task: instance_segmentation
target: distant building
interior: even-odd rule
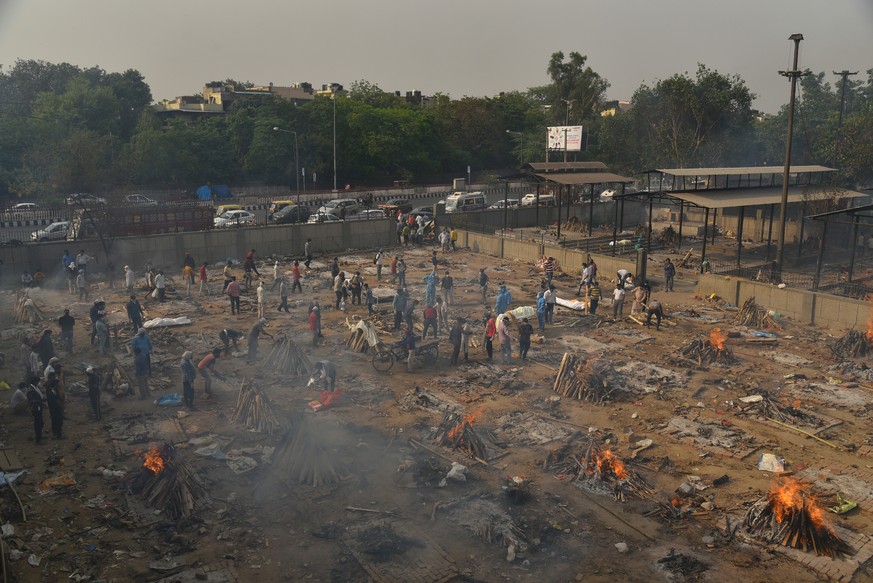
[[[266,86],[239,87],[235,85],[217,81],[206,84],[199,95],[177,97],[173,100],[165,100],[153,105],[153,109],[162,119],[183,118],[190,123],[196,123],[207,117],[226,113],[234,102],[240,99],[248,99],[269,96],[274,96],[299,105],[314,100],[315,92],[311,84],[306,82],[290,86],[274,86],[272,83]]]
[[[605,117],[609,117],[629,111],[632,107],[632,103],[629,101],[620,101],[617,100],[604,103],[604,107],[601,111],[601,116]]]

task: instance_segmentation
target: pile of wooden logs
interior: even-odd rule
[[[273,345],[265,361],[265,365],[269,368],[284,375],[303,376],[310,374],[312,370],[312,366],[308,358],[298,346],[288,336],[280,335],[274,340]]]
[[[121,367],[113,355],[110,362],[102,372],[102,376],[100,384],[101,393],[114,395],[118,397],[134,393],[134,385],[128,373]]]
[[[674,229],[672,225],[663,228],[658,238],[659,243],[666,246],[671,246],[679,243],[679,233]]]
[[[594,486],[595,490],[600,486],[610,487],[614,500],[625,502],[628,495],[639,498],[647,498],[653,493],[653,487],[646,479],[623,463],[618,457],[609,450],[603,450],[592,439],[580,464],[576,482],[582,485]]]
[[[335,484],[349,477],[348,469],[323,443],[312,426],[315,423],[302,416],[300,422],[295,422],[279,444],[274,470],[294,482],[315,487]]]
[[[612,394],[613,390],[609,385],[609,381],[605,375],[607,365],[588,358],[578,358],[575,354],[565,353],[553,384],[553,391],[565,397],[601,404]]]
[[[361,328],[356,326],[349,325],[351,331],[349,337],[346,342],[346,345],[351,351],[365,354],[370,352],[371,348],[368,339],[371,333],[377,336],[375,331],[375,327],[372,323],[365,320],[363,323],[370,331],[369,333]]]
[[[804,425],[814,427],[821,427],[826,424],[822,419],[807,411],[800,409],[797,403],[789,405],[785,405],[778,403],[774,397],[772,397],[768,391],[759,389],[756,393],[760,395],[761,399],[753,402],[743,408],[744,412],[755,414],[762,417],[794,425]]]
[[[576,216],[571,216],[562,226],[562,230],[569,232],[585,232],[588,228],[587,224],[582,221]]]
[[[14,314],[16,323],[37,323],[48,318],[45,314],[36,304],[27,292],[22,293],[18,291],[15,303]]]
[[[146,454],[146,460],[139,473],[133,477],[130,487],[133,492],[142,495],[149,505],[164,512],[173,519],[187,518],[192,515],[198,502],[207,498],[207,494],[205,486],[198,476],[181,460],[176,456],[172,446],[166,445],[160,448],[155,448]],[[154,456],[159,456],[157,467],[154,463]]]
[[[473,424],[481,415],[481,410],[471,415],[464,415],[463,413],[446,411],[443,418],[438,427],[436,442],[440,445],[456,450],[460,449],[478,461],[486,462],[488,458],[487,448],[474,429]]]
[[[697,338],[678,350],[678,355],[696,362],[699,367],[705,364],[732,364],[738,361],[734,356],[732,350],[726,347],[720,348],[708,339],[701,338]]]
[[[765,308],[755,303],[755,297],[749,297],[735,316],[734,324],[742,325],[758,329],[778,329],[779,326],[773,317],[769,315],[769,311]]]
[[[824,520],[824,510],[815,504],[815,497],[807,493],[804,486],[793,480],[787,478],[784,483],[771,489],[769,493],[754,504],[746,514],[745,525],[749,533],[763,541],[834,558],[843,555],[850,555],[855,552]]]
[[[277,416],[275,408],[271,401],[256,388],[252,382],[244,379],[239,391],[236,407],[231,420],[235,423],[255,432],[264,433],[271,435],[286,428],[287,424]]]
[[[848,331],[844,336],[831,345],[831,349],[835,356],[842,358],[853,358],[867,355],[873,353],[873,348],[870,343],[866,334],[853,329]]]

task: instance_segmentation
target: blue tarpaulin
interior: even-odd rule
[[[214,198],[218,199],[231,197],[231,193],[230,188],[226,185],[221,184],[217,185],[204,185],[196,189],[196,195],[199,200],[211,200]]]

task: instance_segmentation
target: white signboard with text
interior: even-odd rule
[[[548,134],[548,149],[560,151],[582,151],[582,146],[583,126],[554,126],[547,128]]]

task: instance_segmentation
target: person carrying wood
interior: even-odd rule
[[[252,327],[249,332],[247,337],[248,343],[248,354],[247,359],[248,363],[252,364],[256,361],[257,357],[259,338],[261,334],[273,340],[273,336],[264,330],[267,324],[267,318],[260,318]]]
[[[659,330],[663,314],[663,307],[660,301],[653,299],[648,304],[646,312],[647,316],[645,325],[650,328],[652,317],[655,316],[656,320],[656,330]]]

